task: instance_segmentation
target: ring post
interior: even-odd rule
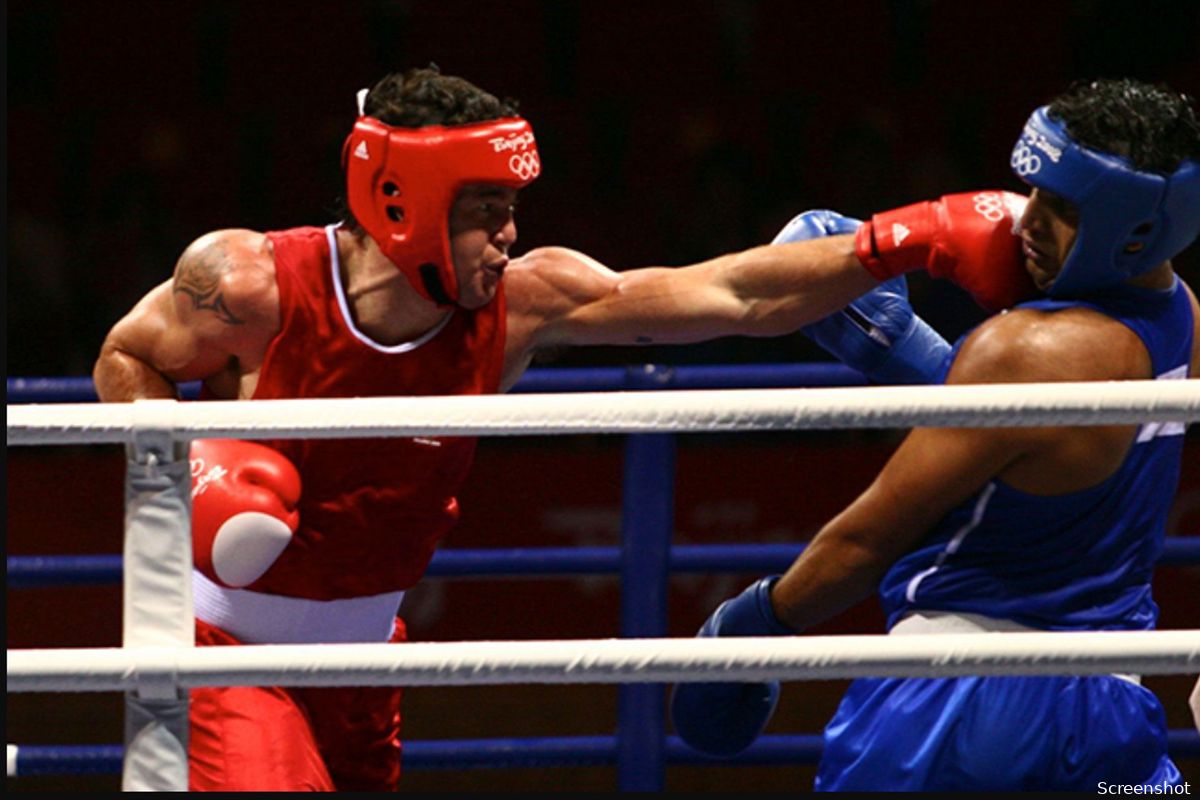
[[[177,402],[169,400],[135,401],[132,443],[127,446],[123,602],[123,647],[163,649],[162,666],[138,675],[138,689],[126,693],[125,744],[122,785],[124,791],[186,791],[188,787],[188,691],[179,687],[168,649],[195,646],[192,589],[191,506],[188,442],[174,440],[170,418]]]
[[[624,461],[622,500],[621,596],[621,637],[626,638],[665,637],[667,628],[667,590],[670,547],[674,526],[675,437],[671,434],[640,434],[627,437]],[[664,687],[660,684],[624,684],[619,691],[617,750],[618,782],[620,791],[661,791],[665,777],[666,748],[664,714]],[[672,377],[650,366],[628,376],[633,388],[650,389],[659,388]]]
[[[625,453],[622,522],[621,585],[621,637],[626,638],[648,638],[666,636],[668,558],[673,525],[675,439],[671,434],[641,434],[628,437]],[[620,791],[660,791],[663,785],[665,760],[664,689],[663,684],[627,684],[620,687],[618,730],[618,778]]]

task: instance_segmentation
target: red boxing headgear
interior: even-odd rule
[[[360,116],[342,148],[349,208],[362,227],[421,295],[443,306],[458,301],[459,290],[451,253],[448,230],[450,209],[458,193],[468,184],[487,184],[521,188],[532,182],[540,174],[540,161],[532,129],[526,120],[516,117],[460,126],[393,127],[369,116]]]

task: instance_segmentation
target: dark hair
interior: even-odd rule
[[[364,113],[389,125],[400,127],[418,128],[429,125],[462,125],[488,121],[517,115],[518,102],[510,98],[500,99],[460,77],[442,74],[436,64],[431,63],[428,67],[411,69],[405,72],[385,75],[369,90],[364,103]],[[335,212],[345,226],[357,234],[363,232],[344,199],[338,199]]]
[[[1136,169],[1167,175],[1176,171],[1185,159],[1200,159],[1200,130],[1192,98],[1161,84],[1153,85],[1129,79],[1076,82],[1049,104],[1049,116],[1063,122],[1074,140],[1085,147],[1129,158]]]
[[[507,98],[501,100],[459,77],[442,74],[435,63],[426,68],[416,68],[403,73],[392,73],[382,78],[368,93],[364,106],[365,114],[393,126],[418,128],[427,125],[463,125],[517,115],[517,102]]]

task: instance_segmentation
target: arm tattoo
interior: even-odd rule
[[[174,281],[173,292],[185,294],[192,299],[194,310],[212,310],[220,321],[230,325],[242,325],[245,321],[237,317],[230,311],[219,288],[220,277],[227,267],[213,269],[211,266],[199,263],[186,263],[179,268]]]

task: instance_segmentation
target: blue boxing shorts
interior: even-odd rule
[[[1168,756],[1164,710],[1154,693],[1129,680],[1112,675],[1050,677],[875,678],[854,680],[824,733],[825,745],[815,784],[817,791],[1070,790],[1096,792],[1100,783],[1172,787],[1181,784],[1180,773]]]

